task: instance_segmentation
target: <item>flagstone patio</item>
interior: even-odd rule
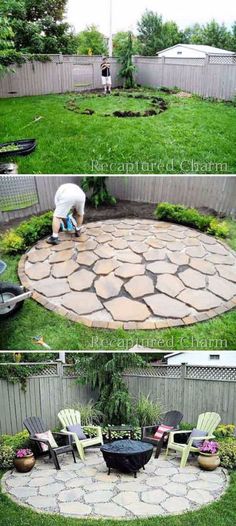
[[[157,460],[153,457],[147,465],[145,471],[141,470],[135,480],[133,474],[124,474],[113,470],[109,477],[100,449],[86,449],[86,459],[84,463],[78,459],[75,465],[70,455],[64,455],[60,460],[62,471],[56,471],[52,463],[45,459],[38,460],[31,473],[21,474],[14,470],[6,473],[2,480],[3,490],[15,501],[41,512],[59,513],[66,516],[90,518],[117,518],[128,519],[154,516],[179,514],[189,511],[197,510],[222,496],[228,485],[228,479],[227,472],[220,468],[213,472],[206,472],[199,469],[196,459],[192,459],[184,469],[179,467],[180,462],[176,455],[170,455],[167,461],[163,454]]]
[[[22,284],[33,291],[33,298],[47,308],[65,316],[71,320],[93,327],[113,329],[121,327],[125,329],[156,329],[191,324],[209,319],[235,307],[236,303],[236,254],[226,245],[213,237],[183,226],[169,223],[147,220],[125,219],[91,223],[84,226],[82,236],[78,238],[66,233],[60,235],[62,242],[57,246],[49,246],[45,240],[40,241],[28,252],[22,258],[19,265],[19,274]]]

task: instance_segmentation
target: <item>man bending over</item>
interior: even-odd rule
[[[57,245],[60,243],[59,237],[59,233],[62,220],[65,225],[68,214],[72,211],[73,216],[74,220],[73,223],[75,227],[75,236],[80,238],[81,232],[81,227],[83,223],[85,205],[86,197],[83,191],[77,184],[67,183],[60,186],[57,191],[55,197],[55,204],[56,208],[54,212],[53,219],[52,227],[53,233],[47,240],[48,244]]]

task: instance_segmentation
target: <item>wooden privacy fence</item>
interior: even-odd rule
[[[19,367],[23,366],[27,368],[27,388],[25,393],[18,382],[14,384],[0,378],[0,434],[12,434],[19,432],[23,429],[23,421],[28,416],[41,416],[49,428],[54,428],[60,424],[57,418],[58,412],[62,409],[70,406],[75,403],[86,403],[91,399],[96,400],[97,396],[96,392],[92,391],[89,386],[81,386],[76,380],[75,374],[69,365],[64,365],[58,362],[57,363],[41,364],[18,364]],[[45,365],[45,367],[37,373],[35,372],[35,365]],[[32,366],[34,369],[34,373],[31,377]]]
[[[182,204],[188,206],[200,208],[204,207],[213,209],[218,213],[228,215],[235,215],[236,192],[236,177],[232,176],[228,177],[224,176],[209,176],[205,177],[199,176],[127,176],[123,177],[117,176],[111,176],[108,180],[108,186],[112,194],[119,199],[137,202],[155,203],[166,201],[176,204]],[[0,222],[8,222],[14,219],[27,217],[32,214],[39,213],[54,209],[54,198],[57,188],[62,184],[69,182],[80,184],[82,177],[74,176],[38,176],[34,177],[35,187],[33,198],[37,197],[37,202],[30,207],[19,207],[17,203],[22,201],[21,192],[25,195],[26,182],[29,180],[29,186],[32,190],[32,176],[2,176],[0,180],[0,206],[4,196],[7,201],[9,197],[12,197],[12,207],[6,211],[2,211],[5,206],[0,207]]]
[[[60,55],[48,55],[49,62],[42,62],[38,61],[25,63],[20,66],[14,66],[14,71],[3,76],[0,80],[0,97],[4,98],[15,97],[63,93],[97,89],[101,88],[101,74],[100,65],[102,61],[102,57],[98,56],[91,57],[87,56],[69,55],[65,56]],[[119,72],[120,66],[116,59],[111,59],[111,72],[113,79],[113,86],[117,86],[119,82]]]
[[[225,100],[231,100],[236,94],[236,54],[223,56],[218,54],[209,56],[205,59],[195,58],[188,59],[184,58],[134,57],[134,63],[137,69],[136,78],[138,83],[143,86],[155,87],[162,86],[176,87],[202,96]],[[0,97],[4,98],[57,93],[62,93],[96,89],[101,88],[101,76],[100,67],[102,56],[93,56],[95,57],[72,55],[59,55],[48,55],[50,61],[46,62],[37,61],[24,63],[20,66],[15,66],[13,72],[9,72],[0,79]],[[116,58],[111,58],[111,70],[114,87],[122,84],[119,74],[120,66]]]
[[[235,403],[236,389],[236,367],[192,366],[185,365],[179,366],[162,366],[149,367],[127,370],[123,376],[132,397],[137,400],[141,395],[150,395],[151,399],[160,401],[164,410],[176,409],[184,413],[184,421],[195,423],[199,414],[206,411],[215,411],[220,414],[223,423],[236,423],[236,407]],[[22,430],[23,426],[23,420],[28,416],[41,416],[45,421],[48,427],[52,428],[58,425],[57,414],[63,408],[68,407],[77,402],[86,403],[91,399],[97,400],[98,393],[91,390],[90,386],[82,386],[75,380],[78,375],[72,365],[65,365],[59,362],[40,364],[40,372],[35,372],[35,364],[13,364],[17,367],[24,367],[27,371],[27,388],[25,393],[21,388],[19,383],[10,383],[4,379],[0,379],[0,434],[13,434]]]
[[[151,57],[134,57],[134,63],[137,69],[136,76],[137,82],[141,85],[152,87],[164,86],[171,87],[175,86],[185,91],[205,97],[210,97],[223,100],[232,100],[236,94],[236,54],[223,56],[221,55],[207,55],[206,59],[198,58],[183,58]]]
[[[183,420],[192,424],[197,422],[198,415],[203,412],[210,411],[214,411],[220,414],[222,423],[232,423],[236,424],[236,407],[235,403],[236,391],[236,367],[194,366],[184,364],[180,366],[161,365],[142,369],[132,369],[125,372],[124,377],[130,393],[134,399],[138,399],[142,393],[145,396],[149,395],[152,400],[159,400],[164,410],[169,410],[173,409],[181,411],[184,416]]]

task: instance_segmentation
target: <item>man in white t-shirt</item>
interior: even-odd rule
[[[81,233],[81,229],[83,222],[86,197],[82,189],[78,185],[70,183],[67,183],[60,186],[57,191],[55,197],[55,206],[56,206],[53,217],[53,222],[52,227],[53,233],[47,241],[49,244],[56,245],[60,243],[59,237],[59,233],[62,220],[65,224],[68,214],[72,211],[73,219],[74,219],[73,223],[75,227],[75,236],[80,237]]]

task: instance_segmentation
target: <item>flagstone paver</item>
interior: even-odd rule
[[[125,284],[125,288],[130,295],[134,298],[142,297],[148,294],[152,294],[154,291],[154,285],[152,279],[147,276],[136,276],[129,281]]]
[[[164,294],[156,294],[151,296],[145,297],[145,301],[151,309],[153,313],[159,316],[162,316],[166,318],[183,318],[189,315],[190,311],[189,307],[183,303],[175,299],[171,298]]]
[[[60,263],[53,265],[52,270],[52,274],[54,277],[55,278],[62,278],[70,276],[73,272],[78,269],[78,265],[75,261],[71,260],[69,261],[68,261]]]
[[[103,307],[101,303],[98,299],[95,293],[85,292],[71,292],[63,297],[62,304],[67,308],[75,312],[80,315],[84,314],[88,314],[99,310]]]
[[[94,273],[86,269],[83,269],[76,272],[69,277],[68,282],[71,289],[71,290],[82,291],[87,289],[91,287],[96,277]]]
[[[59,280],[52,277],[49,277],[49,278],[42,280],[38,282],[34,285],[34,289],[38,292],[42,294],[47,297],[56,297],[70,292],[70,288],[68,283],[66,279],[61,279]]]
[[[34,263],[43,262],[48,258],[51,252],[50,249],[45,249],[47,248],[40,250],[31,251],[28,256],[28,260],[30,263]]]
[[[26,269],[26,273],[28,277],[32,280],[41,280],[47,278],[50,274],[51,268],[47,261],[43,263],[38,263],[34,264]]]
[[[195,289],[204,288],[206,284],[206,277],[202,274],[196,270],[188,269],[183,272],[179,273],[179,277],[185,285],[191,288]]]
[[[61,469],[59,473],[51,461],[45,458],[38,459],[32,471],[26,474],[21,474],[13,470],[8,471],[3,477],[2,481],[3,491],[19,503],[29,507],[39,512],[58,513],[63,516],[83,518],[105,518],[130,519],[180,514],[186,511],[194,511],[221,497],[224,493],[228,484],[228,477],[225,471],[219,467],[214,473],[201,471],[197,464],[197,458],[191,459],[184,470],[180,468],[180,459],[176,453],[169,455],[167,460],[163,454],[156,460],[153,455],[147,466],[145,471],[140,470],[135,480],[132,474],[119,472],[113,469],[109,477],[101,452],[98,448],[87,448],[84,463],[78,457],[75,465],[69,454],[60,456]],[[166,470],[166,474],[159,474]]]
[[[105,277],[101,277],[96,281],[95,286],[96,291],[97,295],[104,299],[108,299],[113,297],[118,296],[118,295],[123,284],[123,281],[117,277],[116,278],[113,274],[109,274],[111,275]]]
[[[56,252],[52,253],[49,259],[50,264],[59,263],[70,260],[72,257],[72,251],[70,248],[69,250],[65,250],[58,252]]]
[[[236,306],[236,254],[224,243],[211,236],[184,226],[152,220],[133,219],[111,220],[94,222],[83,226],[82,235],[77,239],[73,233],[60,233],[61,244],[51,247],[46,240],[41,240],[23,256],[19,266],[19,276],[24,286],[32,289],[34,299],[46,307],[68,317],[75,322],[83,323],[88,326],[110,329],[122,328],[127,329],[157,329],[205,321]],[[83,293],[89,296],[79,296]]]
[[[161,292],[166,294],[172,297],[176,297],[185,287],[182,281],[176,276],[175,276],[168,274],[164,274],[157,277],[156,288]]]
[[[110,301],[104,304],[108,310],[112,315],[115,321],[144,321],[150,316],[150,312],[147,307],[147,306],[139,302],[131,300],[127,298],[119,298]]]

